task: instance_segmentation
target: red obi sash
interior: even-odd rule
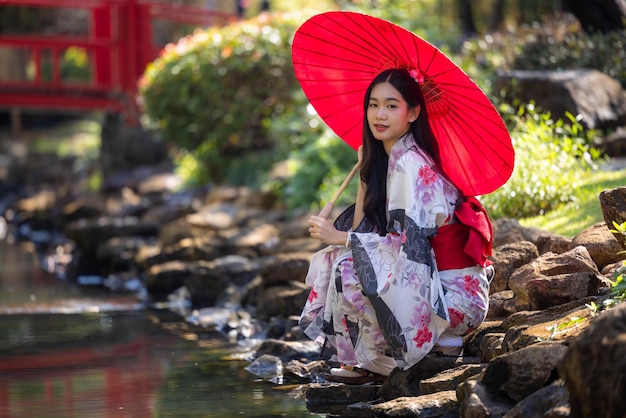
[[[492,264],[487,258],[492,255],[492,246],[493,234],[491,222],[486,211],[479,201],[473,197],[466,197],[464,201],[454,210],[458,223],[449,224],[439,227],[436,236],[430,239],[434,251],[438,269],[443,270],[459,269],[479,265],[484,267]]]

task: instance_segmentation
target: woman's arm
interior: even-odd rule
[[[365,195],[367,189],[367,185],[361,180],[359,182],[356,198],[355,205],[355,209],[353,221],[352,230],[355,230],[362,221],[364,217],[364,209],[363,211]],[[361,166],[363,150],[361,145],[358,150],[358,162]]]

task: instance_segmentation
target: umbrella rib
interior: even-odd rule
[[[455,112],[454,115],[449,118],[452,123],[459,129],[465,128],[473,132],[475,135],[476,140],[481,141],[482,147],[475,143],[475,147],[476,152],[480,153],[483,157],[487,157],[483,150],[493,147],[493,145],[507,145],[498,140],[502,136],[494,134],[490,130],[485,130],[488,135],[483,136],[483,132],[480,132],[476,129],[479,125],[471,124],[467,124],[463,126],[458,122],[466,119]],[[510,168],[512,167],[509,161],[502,156],[500,152],[497,152],[496,155],[503,164]],[[495,139],[493,142],[487,141],[486,136],[490,136]]]

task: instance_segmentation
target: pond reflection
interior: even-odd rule
[[[47,276],[32,266],[33,260],[26,255],[0,242],[0,320],[0,418],[135,417],[307,417],[318,416],[307,411],[304,400],[295,398],[272,384],[258,380],[244,369],[248,362],[231,359],[240,349],[222,341],[208,342],[201,346],[197,341],[188,341],[166,330],[159,322],[163,320],[161,313],[137,308],[137,302],[129,296],[111,297],[107,294],[83,289]],[[69,304],[76,308],[63,311]],[[73,313],[79,308],[84,309],[79,313]]]

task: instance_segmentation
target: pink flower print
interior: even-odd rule
[[[353,365],[356,364],[356,357],[353,346],[349,338],[343,337],[338,336],[337,341],[337,353],[340,361],[345,364],[349,364]]]
[[[423,301],[421,303],[414,305],[413,312],[411,316],[410,324],[416,328],[427,327],[430,322],[430,312],[428,307],[427,302]]]
[[[480,284],[478,279],[471,276],[472,275],[467,275],[465,276],[464,277],[464,288],[466,292],[473,296],[476,296],[480,291]]]
[[[311,303],[318,297],[318,293],[313,289],[311,289],[311,290],[308,297],[308,302]]]
[[[454,309],[450,308],[448,310],[451,326],[451,328],[455,328],[463,322],[464,318],[464,314]]]
[[[349,332],[347,321],[345,317],[342,317],[341,322],[344,327],[344,331],[345,331],[347,335]]]
[[[427,326],[418,330],[415,337],[414,336],[413,340],[416,344],[416,347],[420,348],[426,343],[430,342],[432,339],[432,333]]]
[[[433,171],[430,166],[424,166],[419,169],[418,174],[424,185],[428,186],[432,184],[436,181],[437,177],[437,173]]]
[[[407,275],[407,279],[409,286],[413,289],[419,289],[423,284],[422,276],[416,272],[412,272]]]

